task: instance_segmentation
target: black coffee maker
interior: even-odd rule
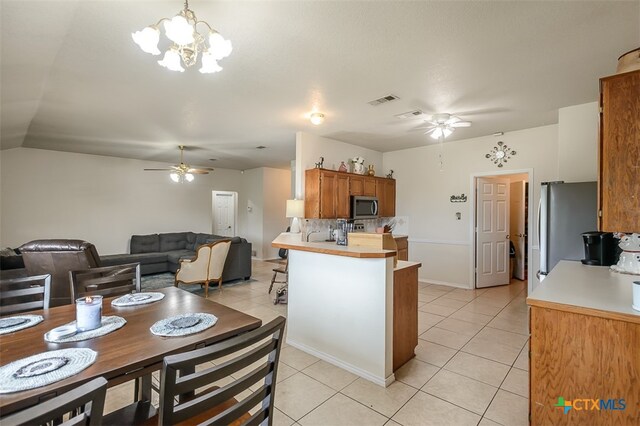
[[[616,257],[617,251],[617,242],[612,233],[608,232],[592,232],[587,232],[582,234],[584,242],[585,258],[580,261],[585,265],[606,266],[614,265],[617,261]]]

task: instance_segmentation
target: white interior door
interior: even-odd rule
[[[514,276],[521,280],[526,279],[525,274],[525,244],[527,236],[525,226],[525,181],[519,181],[510,183],[510,226],[509,228],[510,238],[515,247],[516,254],[514,272]]]
[[[237,195],[235,192],[219,191],[213,191],[213,234],[218,235],[232,237],[236,235],[236,217]]]
[[[510,187],[508,178],[490,177],[492,178],[478,178],[476,187],[477,193],[476,216],[476,287],[479,288],[509,284],[509,199]]]

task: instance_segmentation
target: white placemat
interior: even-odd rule
[[[9,393],[42,387],[75,375],[95,362],[98,353],[88,348],[69,348],[58,350],[50,351],[28,357],[0,367],[0,394]]]
[[[158,292],[143,292],[137,293],[129,294],[122,296],[116,299],[111,302],[112,306],[121,307],[133,306],[147,304],[161,300],[166,296],[162,293]]]
[[[17,315],[13,316],[0,318],[0,335],[10,333],[34,326],[38,324],[43,321],[43,317],[39,315]]]
[[[218,319],[215,315],[204,313],[189,313],[175,316],[161,320],[152,325],[150,329],[152,333],[156,335],[169,337],[190,335],[202,331],[215,325]]]
[[[45,340],[52,343],[64,343],[81,341],[105,335],[114,331],[120,328],[126,324],[126,320],[124,318],[117,316],[102,316],[102,326],[96,329],[92,330],[79,332],[75,335],[58,339],[51,338],[47,332],[44,336]],[[65,325],[75,326],[76,320]]]

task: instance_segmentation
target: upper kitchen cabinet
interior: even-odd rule
[[[600,132],[599,155],[599,190],[600,230],[608,232],[640,232],[640,70],[602,78],[600,82]]]
[[[376,187],[375,194],[378,199],[379,205],[379,211],[378,213],[380,217],[391,217],[395,216],[396,196],[396,183],[395,179],[378,178],[376,181]]]
[[[349,218],[349,183],[348,176],[343,173],[321,169],[310,169],[305,172],[305,218],[318,218],[322,219],[339,218]]]
[[[358,175],[349,175],[349,191],[350,195],[361,196],[376,196],[376,178],[374,177]]]

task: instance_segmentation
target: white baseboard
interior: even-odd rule
[[[312,355],[338,367],[339,367],[368,380],[380,386],[387,387],[396,380],[393,372],[390,376],[385,378],[376,376],[362,369],[342,361],[330,355],[289,339],[287,339],[286,343],[294,347]]]
[[[427,284],[431,284],[442,285],[453,287],[465,289],[472,289],[466,284],[457,283],[445,281],[436,280],[428,279],[419,279],[418,281],[421,283]]]

